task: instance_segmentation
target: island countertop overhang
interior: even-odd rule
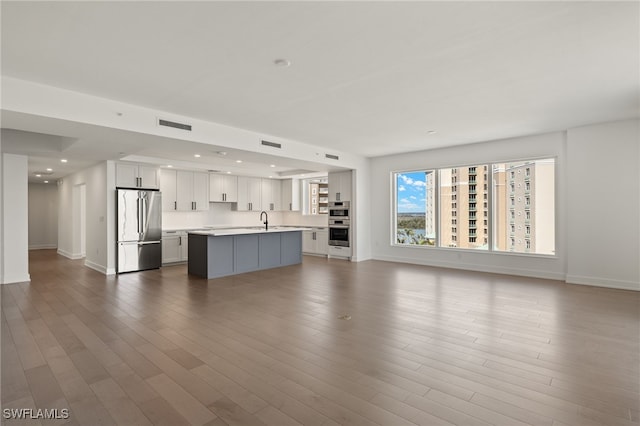
[[[266,231],[263,227],[257,228],[236,228],[216,229],[206,230],[188,231],[189,234],[212,236],[226,236],[237,235],[254,234],[271,233],[290,232],[310,230],[313,228],[307,227],[289,227],[275,226],[268,228]]]

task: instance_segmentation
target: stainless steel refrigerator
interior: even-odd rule
[[[162,260],[161,243],[161,192],[153,190],[117,189],[117,272],[119,273],[159,268]]]

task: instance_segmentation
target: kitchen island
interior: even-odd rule
[[[196,231],[188,233],[188,273],[194,275],[209,279],[248,272],[297,264],[302,262],[302,231],[307,228],[281,227],[274,227],[267,230],[252,228],[219,229],[207,231]]]

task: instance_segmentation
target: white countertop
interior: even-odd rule
[[[191,231],[190,234],[214,236],[222,236],[237,235],[250,234],[269,233],[288,232],[309,230],[312,228],[306,227],[287,227],[276,226],[270,227],[266,231],[263,227],[259,228],[232,228],[214,229],[202,231]]]

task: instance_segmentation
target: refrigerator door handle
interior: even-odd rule
[[[138,219],[137,222],[137,233],[140,234],[140,198],[137,198],[136,201],[136,214]]]
[[[139,241],[141,242],[137,242],[137,244],[138,246],[154,244],[158,244],[158,242],[156,241]]]

